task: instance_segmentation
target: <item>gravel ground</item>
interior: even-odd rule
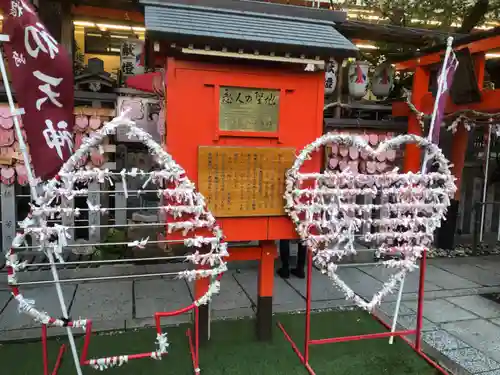
[[[428,253],[428,258],[451,258],[460,257],[475,256],[500,255],[500,243],[496,243],[495,246],[485,243],[480,244],[475,252],[473,252],[472,244],[462,244],[458,245],[453,249],[444,249],[432,248]]]

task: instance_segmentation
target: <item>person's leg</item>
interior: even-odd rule
[[[290,272],[297,277],[302,279],[305,278],[305,266],[307,250],[306,246],[303,245],[302,242],[299,242],[298,247],[297,260],[296,267]]]
[[[289,260],[290,256],[290,241],[288,240],[280,240],[279,243],[280,254],[281,264],[282,264],[281,268],[277,271],[279,276],[283,278],[289,278],[290,272]]]

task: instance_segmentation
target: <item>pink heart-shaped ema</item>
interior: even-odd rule
[[[285,197],[286,203],[285,208],[292,220],[298,233],[313,255],[314,262],[351,301],[370,312],[401,282],[407,273],[417,268],[417,262],[425,248],[431,245],[435,229],[439,227],[456,189],[448,162],[439,148],[426,139],[413,135],[403,135],[382,141],[375,150],[364,138],[345,134],[326,134],[304,148],[287,174]],[[393,259],[382,261],[380,265],[394,269],[394,273],[371,299],[366,300],[359,296],[337,273],[337,262],[345,256],[356,253],[356,241],[370,244],[370,248],[376,248],[381,256],[390,255]],[[321,148],[335,143],[341,147],[355,147],[361,152],[365,152],[373,162],[366,162],[366,173],[364,164],[360,166],[360,173],[354,173],[347,167],[341,172],[328,170],[322,173],[300,173],[303,163]],[[426,173],[400,173],[396,170],[384,171],[388,167],[383,163],[376,163],[377,156],[390,150],[397,149],[407,144],[417,144],[427,153],[437,171]]]
[[[75,118],[75,126],[78,130],[83,132],[84,131],[88,128],[89,124],[89,120],[87,116],[83,115],[80,115]]]
[[[89,126],[92,130],[96,130],[100,128],[102,122],[101,121],[100,117],[96,116],[92,116],[90,119]]]

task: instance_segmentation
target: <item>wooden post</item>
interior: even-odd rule
[[[64,213],[61,214],[62,218],[62,225],[70,227],[75,227],[75,223],[74,210],[72,213],[67,215]],[[64,208],[69,208],[73,209],[74,207],[75,200],[73,199],[67,199],[66,197],[62,197],[61,200],[61,207]],[[72,228],[73,229],[68,229],[68,231],[71,237],[67,242],[70,244],[74,242],[75,238],[75,230]]]
[[[93,244],[100,243],[101,239],[101,213],[98,211],[88,211],[89,233],[89,241]],[[89,183],[88,190],[89,188],[88,198],[89,202],[93,205],[100,205],[100,193],[97,191],[101,190],[101,183],[94,181]],[[94,229],[91,227],[95,227]]]
[[[413,79],[412,95],[411,100],[418,110],[422,110],[422,102],[424,95],[428,92],[429,86],[429,71],[424,67],[417,67]],[[421,163],[421,149],[416,145],[406,145],[404,161],[404,171],[407,172],[411,171],[416,172],[420,171]],[[415,114],[411,113],[409,117],[408,126],[408,134],[422,135],[422,131],[421,126]]]
[[[267,341],[272,339],[273,324],[272,323],[274,272],[274,260],[276,257],[277,249],[274,241],[261,241],[261,257],[259,265],[258,293],[257,302],[257,338],[262,341]]]
[[[2,183],[0,187],[1,193],[1,208],[2,230],[2,241],[3,251],[5,252],[9,250],[12,244],[16,231],[16,218],[15,185],[13,184],[7,185]]]
[[[119,181],[115,182],[115,208],[118,208],[115,212],[115,223],[119,225],[127,225],[127,211],[119,208],[127,208],[127,200],[123,192],[125,187],[124,188],[123,182]],[[117,145],[116,152],[116,167],[119,172],[124,168],[126,168],[127,146],[123,144],[119,144],[121,145]]]
[[[199,326],[199,341],[200,345],[206,345],[210,338],[210,301],[206,304],[199,306],[199,318],[198,322]],[[209,278],[205,277],[196,280],[194,285],[195,291],[195,300],[197,300],[203,296],[207,291],[209,287],[210,282]]]
[[[340,103],[342,102],[343,76],[343,59],[339,58],[340,59],[336,59],[336,61],[338,65],[337,70],[337,77],[336,96],[336,100],[339,104],[335,109],[334,116],[335,118],[339,118],[341,117],[341,113],[342,107],[341,109]]]

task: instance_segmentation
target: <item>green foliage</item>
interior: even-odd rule
[[[126,244],[120,245],[103,245],[97,247],[96,255],[103,259],[116,259],[125,256],[128,249]],[[127,241],[126,231],[121,230],[112,228],[107,232],[102,244],[126,243]]]
[[[372,10],[379,16],[387,22],[393,25],[408,27],[420,27],[436,29],[447,31],[457,30],[464,23],[471,23],[472,27],[479,26],[483,24],[485,20],[497,21],[500,9],[500,0],[363,0],[364,8]],[[343,6],[354,6],[358,2],[355,0],[346,0]],[[369,14],[360,13],[359,20],[368,19]]]
[[[83,72],[85,68],[84,59],[84,55],[81,50],[81,49],[76,41],[75,42],[75,52],[74,56],[73,67],[74,75],[78,75],[82,73]]]

